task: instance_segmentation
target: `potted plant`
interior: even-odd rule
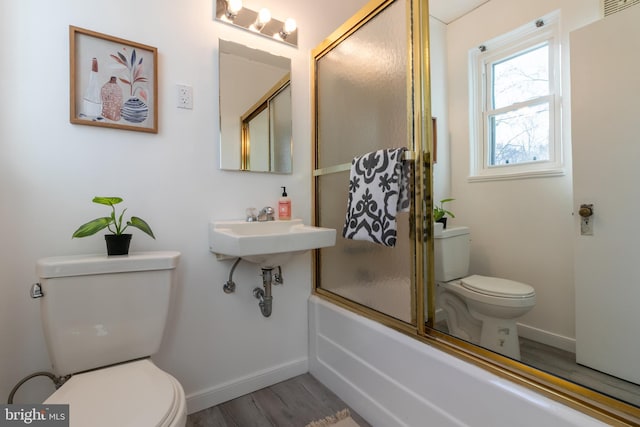
[[[450,198],[447,198],[440,200],[439,205],[433,208],[433,217],[435,222],[439,222],[443,224],[443,228],[447,229],[446,228],[447,224],[447,215],[455,219],[455,215],[450,211],[445,209],[444,206],[445,203],[452,201],[456,199]]]
[[[138,217],[132,216],[123,226],[123,216],[127,209],[125,208],[119,216],[116,216],[115,205],[120,203],[124,200],[119,197],[94,197],[92,201],[99,204],[110,206],[112,210],[110,216],[106,217],[97,218],[82,225],[73,233],[72,238],[79,238],[93,235],[99,231],[106,228],[113,234],[105,234],[108,255],[127,255],[132,234],[123,233],[129,226],[137,228],[155,239],[155,237],[150,227],[145,221]]]

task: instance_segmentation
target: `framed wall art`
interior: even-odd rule
[[[158,85],[157,72],[157,48],[76,27],[70,25],[70,123],[154,133],[158,132],[157,90]]]

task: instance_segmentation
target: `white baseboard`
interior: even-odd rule
[[[518,323],[518,332],[519,336],[547,345],[560,349],[574,353],[576,352],[576,341],[575,339],[537,328],[520,323]],[[435,324],[446,319],[446,314],[442,309],[438,308],[435,313]]]
[[[518,335],[525,338],[560,349],[574,353],[576,352],[576,339],[557,334],[530,326],[518,323]]]
[[[259,371],[254,372],[248,375],[234,379],[207,389],[203,390],[187,395],[187,412],[191,414],[241,396],[308,372],[308,358],[302,358],[287,362],[283,364]]]

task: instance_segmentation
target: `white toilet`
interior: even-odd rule
[[[148,357],[159,349],[166,323],[175,270],[180,256],[179,252],[146,252],[120,256],[93,255],[44,258],[37,261],[37,270],[43,295],[41,299],[41,311],[45,337],[54,373],[59,376],[74,375],[44,402],[50,404],[69,404],[70,427],[129,427],[184,427],[186,423],[186,401],[184,391],[176,379],[156,366]]]
[[[470,256],[470,233],[468,227],[457,227],[445,229],[437,223],[434,234],[434,250],[435,276],[437,288],[436,307],[440,308],[446,313],[446,321],[450,334],[520,361],[520,351],[516,320],[533,308],[536,301],[535,289],[529,285],[505,279],[475,275],[468,276]]]

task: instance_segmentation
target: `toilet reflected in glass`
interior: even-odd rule
[[[520,351],[517,328],[517,320],[535,306],[536,300],[535,290],[532,286],[508,279],[469,274],[470,252],[470,231],[468,227],[456,227],[443,229],[442,224],[435,224],[434,241],[434,261],[436,285],[436,307],[444,311],[448,330],[451,335],[520,361]]]

